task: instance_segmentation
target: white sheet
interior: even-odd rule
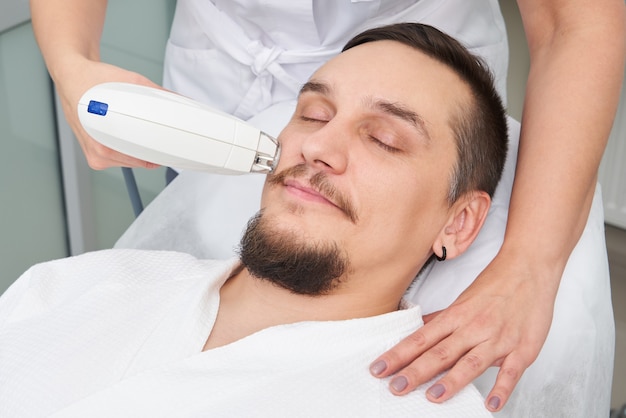
[[[469,387],[444,405],[432,404],[425,399],[425,386],[405,397],[392,396],[387,389],[388,381],[373,378],[368,371],[370,360],[422,325],[420,308],[416,306],[376,317],[341,321],[304,322],[268,328],[228,345],[204,352],[200,352],[216,318],[219,306],[219,289],[236,265],[236,261],[202,262],[182,253],[109,250],[38,265],[24,274],[0,300],[0,416],[5,417],[206,417],[388,417],[488,417],[482,398],[474,387]]]

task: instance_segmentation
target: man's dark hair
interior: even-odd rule
[[[352,38],[344,47],[343,51],[365,43],[386,40],[396,41],[416,49],[452,69],[470,88],[473,101],[456,112],[451,123],[457,146],[457,158],[450,183],[448,201],[450,205],[465,193],[475,190],[486,191],[492,198],[502,173],[508,146],[506,115],[502,102],[495,88],[492,75],[481,59],[473,55],[461,44],[453,38],[430,26],[417,23],[400,23],[367,30]]]

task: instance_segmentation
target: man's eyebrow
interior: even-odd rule
[[[299,95],[300,95],[306,92],[310,92],[319,93],[324,95],[328,95],[331,89],[327,84],[319,81],[311,80],[306,82],[300,90]]]
[[[376,100],[372,103],[374,108],[385,113],[410,123],[428,140],[431,139],[424,120],[420,115],[403,104],[395,103],[383,100]]]
[[[430,136],[423,118],[417,113],[404,104],[389,101],[381,99],[372,99],[370,105],[374,109],[409,123],[417,129],[427,141],[430,141]],[[304,84],[300,90],[299,95],[308,92],[316,93],[328,96],[333,92],[331,88],[326,82],[315,80],[310,80]]]

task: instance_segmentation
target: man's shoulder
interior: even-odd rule
[[[110,249],[85,253],[80,255],[49,261],[32,266],[23,276],[28,277],[32,281],[42,281],[64,283],[75,280],[85,284],[99,282],[103,280],[112,281],[122,280],[128,283],[164,280],[177,280],[196,274],[204,274],[209,270],[228,264],[226,260],[202,260],[185,253],[169,251],[139,250],[131,249]]]
[[[154,279],[183,277],[187,274],[198,272],[203,272],[210,269],[232,264],[232,260],[211,260],[199,259],[186,253],[171,251],[125,249],[107,249],[50,261],[32,266],[27,273],[48,277],[80,275],[87,281],[103,277],[112,279],[121,276],[128,275],[131,280],[144,276]]]
[[[168,292],[190,286],[194,283],[218,280],[234,268],[237,260],[202,260],[183,253],[167,251],[157,251],[117,249],[92,252],[76,256],[46,262],[35,265],[25,272],[8,290],[0,300],[0,308],[15,312],[22,308],[31,313],[46,312],[57,307],[91,295],[104,294],[131,295],[147,295],[151,293]]]

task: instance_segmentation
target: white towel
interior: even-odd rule
[[[182,253],[127,250],[110,250],[38,265],[24,274],[0,300],[0,417],[29,417],[46,416],[71,417],[272,416],[378,417],[382,416],[473,417],[489,416],[479,392],[471,386],[441,406],[425,400],[426,385],[407,396],[395,397],[388,391],[388,381],[372,378],[367,366],[378,355],[421,325],[421,311],[417,306],[380,316],[344,321],[305,322],[268,328],[231,344],[205,352],[201,351],[215,319],[219,305],[219,288],[237,265],[237,260],[219,262],[198,260]]]

